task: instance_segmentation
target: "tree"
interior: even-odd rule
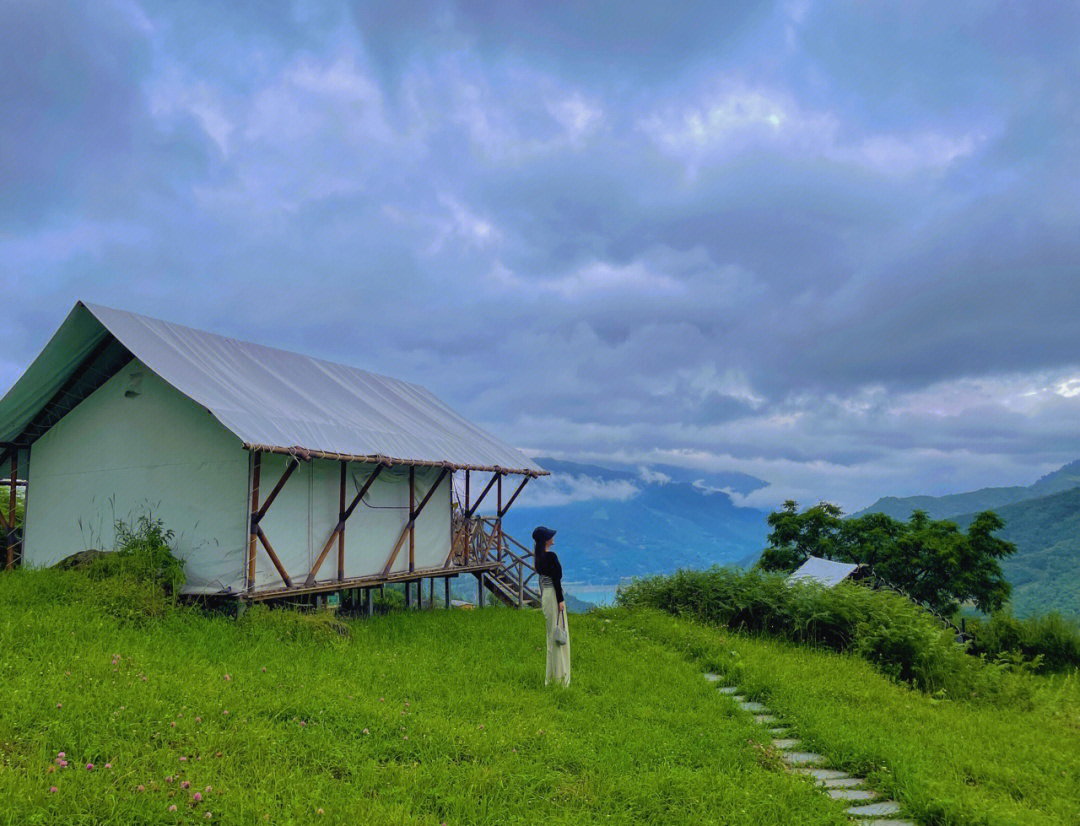
[[[1011,588],[1001,572],[1000,560],[1016,551],[1015,545],[992,535],[1004,526],[1004,522],[990,510],[977,515],[965,535],[949,520],[931,520],[925,512],[915,510],[906,524],[879,513],[845,520],[839,507],[824,501],[799,513],[797,503],[790,500],[767,518],[772,530],[759,564],[762,569],[791,572],[809,556],[869,565],[875,574],[940,613],[953,613],[963,601],[972,601],[984,613],[999,610],[1009,597]]]

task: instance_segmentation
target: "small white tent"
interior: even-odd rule
[[[0,401],[0,473],[27,479],[26,516],[21,548],[9,548],[8,564],[49,565],[80,549],[112,547],[114,521],[148,513],[175,531],[177,552],[186,560],[187,593],[263,595],[433,576],[466,570],[482,577],[494,563],[455,555],[451,480],[454,471],[484,471],[497,484],[499,517],[517,495],[502,499],[502,480],[507,473],[523,476],[521,483],[545,472],[528,457],[460,417],[423,387],[350,367],[224,337],[117,310],[79,303],[28,369]],[[490,538],[503,542],[497,521]],[[464,503],[470,517],[479,503]]]

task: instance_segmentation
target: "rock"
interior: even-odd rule
[[[61,570],[76,570],[88,567],[98,560],[112,553],[110,552],[90,549],[79,552],[66,557],[53,565],[52,567]]]

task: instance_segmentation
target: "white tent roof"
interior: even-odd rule
[[[317,455],[433,464],[538,475],[546,472],[524,454],[467,421],[421,386],[291,352],[228,338],[123,311],[79,302],[41,353],[0,402],[0,442],[13,442],[59,394],[69,393],[89,358],[116,340],[135,358],[171,385],[202,406],[248,447],[280,451],[302,450]]]
[[[815,581],[827,587],[831,587],[843,581],[857,569],[858,565],[838,562],[821,558],[810,556],[801,566],[788,577],[788,582],[803,581]]]

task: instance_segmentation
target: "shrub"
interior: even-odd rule
[[[629,607],[650,607],[736,630],[765,634],[840,651],[850,651],[875,664],[884,674],[927,691],[961,695],[994,691],[996,668],[985,669],[981,660],[968,656],[949,630],[923,609],[901,595],[847,582],[830,589],[811,582],[787,583],[785,576],[727,568],[714,568],[707,571],[685,571],[639,580],[619,592],[618,604]]]
[[[173,554],[171,544],[174,537],[173,531],[164,529],[163,521],[144,514],[139,516],[133,524],[118,519],[115,524],[116,552],[102,557],[88,569],[92,577],[125,576],[155,584],[168,595],[175,596],[185,583],[184,562]]]
[[[991,659],[1025,663],[1030,670],[1038,672],[1055,672],[1071,670],[1080,667],[1080,631],[1074,623],[1067,620],[1056,612],[1024,619],[1019,619],[1006,612],[999,612],[986,619],[968,620],[968,629],[973,636],[972,650]]]

